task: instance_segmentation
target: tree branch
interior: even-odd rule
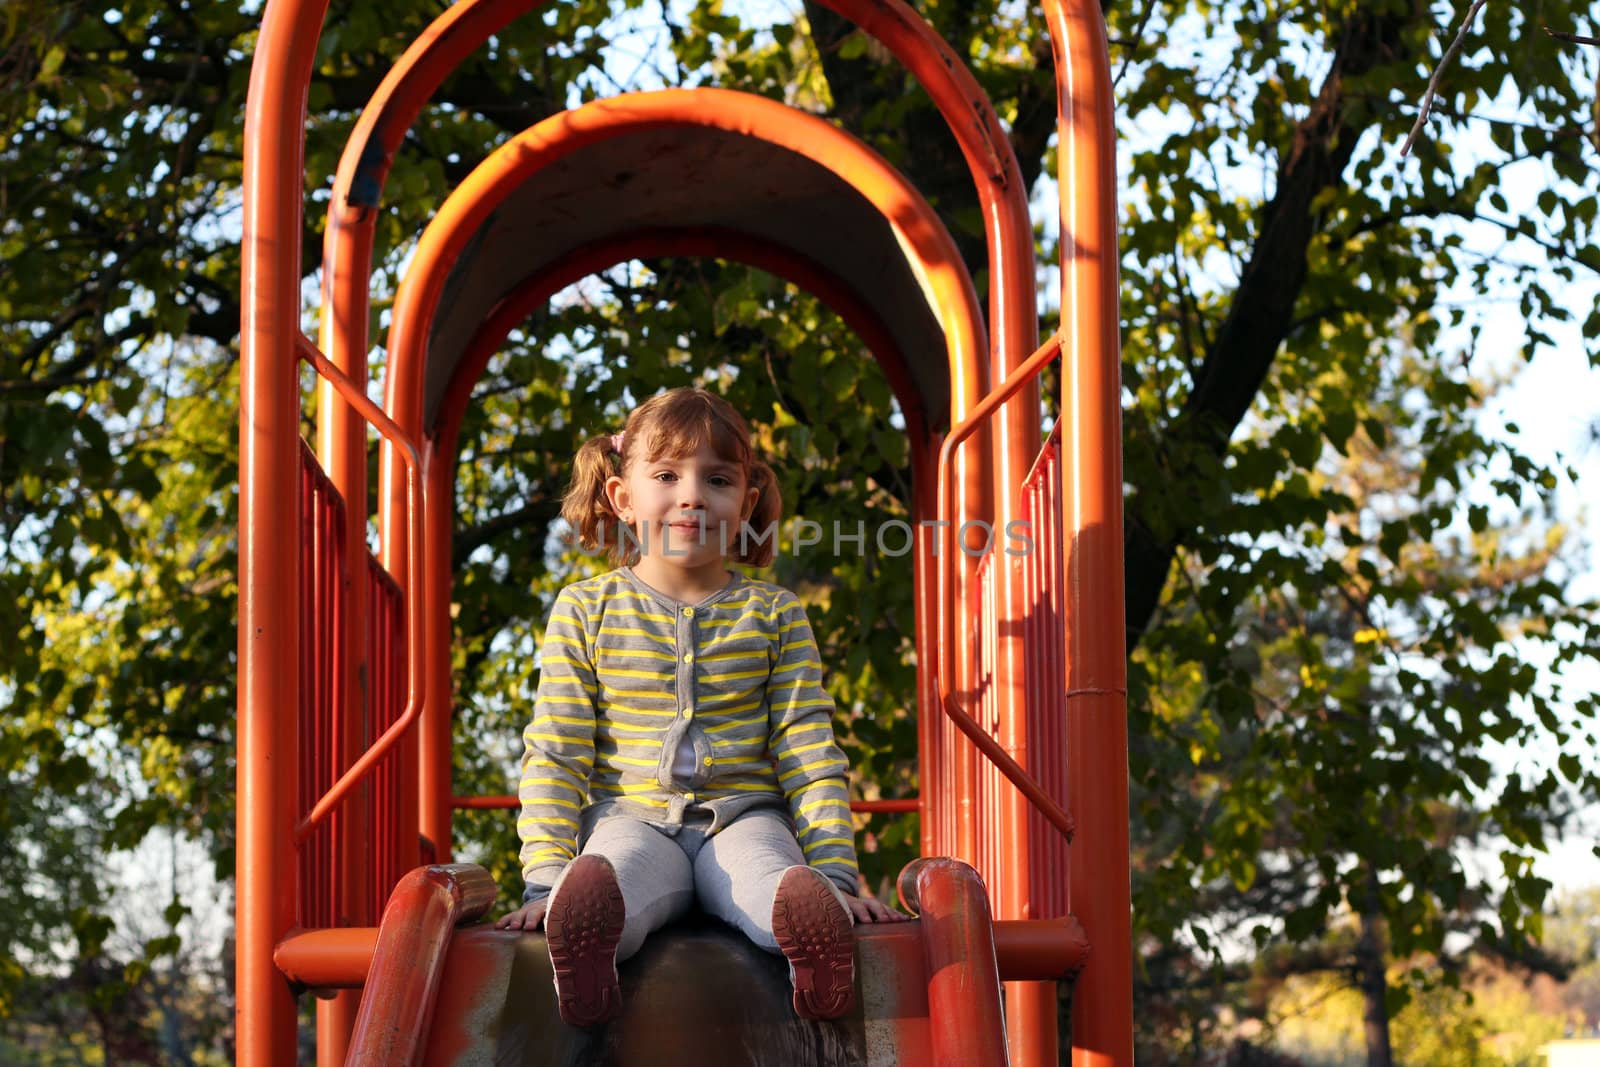
[[[1419,114],[1400,151],[1401,156],[1406,156],[1425,125],[1442,74],[1461,49],[1479,10],[1484,6],[1487,0],[1475,0],[1463,20],[1454,40],[1444,54],[1430,79],[1423,97]]]
[[[1307,116],[1297,126],[1278,168],[1275,196],[1263,208],[1257,238],[1221,326],[1205,354],[1193,388],[1163,448],[1171,458],[1162,483],[1130,498],[1125,529],[1125,571],[1128,647],[1133,648],[1149,624],[1180,546],[1204,511],[1200,502],[1178,508],[1179,521],[1142,521],[1140,505],[1148,491],[1152,502],[1165,495],[1190,493],[1206,482],[1197,472],[1224,455],[1229,439],[1248,411],[1291,329],[1293,311],[1308,278],[1307,253],[1325,209],[1312,207],[1319,193],[1338,186],[1371,110],[1354,105],[1345,87],[1380,65],[1403,59],[1404,29],[1417,16],[1414,12],[1359,8],[1343,32],[1329,72]]]

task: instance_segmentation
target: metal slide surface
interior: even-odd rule
[[[427,1036],[424,1063],[542,1067],[909,1067],[933,1063],[924,954],[918,921],[857,928],[858,1001],[852,1015],[826,1024],[798,1019],[791,1006],[786,963],[713,919],[692,918],[652,935],[639,954],[619,967],[624,993],[623,1014],[611,1024],[587,1032],[564,1026],[557,1014],[549,959],[543,935],[477,927],[459,929],[452,938]]]

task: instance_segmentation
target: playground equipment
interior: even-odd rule
[[[1070,1032],[1074,1064],[1132,1064],[1114,167],[1110,83],[1100,9],[1085,0],[1043,0],[1057,67],[1061,206],[1061,329],[1037,348],[1032,233],[1016,163],[995,113],[958,56],[901,0],[826,0],[892,52],[936,102],[968,162],[984,213],[990,276],[987,327],[968,272],[936,214],[901,175],[849,133],[775,102],[721,89],[625,94],[551,117],[493,153],[450,195],[422,236],[394,303],[382,406],[367,399],[368,300],[374,223],[394,151],[434,90],[461,61],[536,0],[459,0],[418,38],[375,93],[348,141],[328,210],[319,341],[299,329],[304,137],[309,80],[328,0],[268,0],[253,66],[246,123],[241,433],[238,785],[237,1043],[240,1064],[293,1062],[298,991],[318,992],[319,1062],[706,1063],[1055,1064],[1058,1053],[1056,982],[1076,976]],[[658,255],[711,255],[756,265],[815,293],[849,323],[882,366],[906,419],[917,520],[1032,524],[1034,552],[972,560],[920,524],[910,570],[917,608],[920,797],[852,807],[920,811],[923,855],[901,876],[901,896],[921,922],[858,930],[859,1009],[840,1025],[801,1023],[788,1010],[780,963],[706,928],[661,934],[624,972],[628,1012],[600,1036],[563,1029],[554,1011],[541,938],[469,925],[492,907],[495,889],[481,869],[449,863],[451,810],[507,800],[452,796],[449,574],[454,454],[472,383],[510,331],[564,285],[620,261]],[[368,426],[383,437],[376,558],[364,543]],[[1037,375],[1062,358],[1061,420],[1041,447]],[[316,454],[299,437],[301,363],[320,375]]]

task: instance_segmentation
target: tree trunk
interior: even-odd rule
[[[1360,934],[1356,952],[1358,981],[1363,997],[1363,1021],[1369,1067],[1392,1067],[1393,1060],[1390,1041],[1386,994],[1386,956],[1383,939],[1381,905],[1375,873],[1368,873],[1368,890],[1360,916]]]

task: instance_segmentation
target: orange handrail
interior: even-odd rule
[[[959,537],[953,537],[952,550],[939,567],[939,692],[941,709],[974,744],[1069,842],[1075,833],[1075,819],[1049,796],[1031,775],[1006,752],[961,706],[954,692],[954,624],[953,615],[954,563],[960,548]],[[1062,338],[1058,331],[973,408],[966,418],[945,437],[940,450],[938,473],[938,515],[948,515],[952,494],[950,482],[955,450],[978,429],[986,418],[1029,383],[1062,352]]]
[[[357,782],[363,779],[419,717],[425,675],[423,654],[424,586],[422,579],[422,503],[419,499],[423,459],[415,442],[375,403],[340,370],[302,333],[297,336],[297,355],[310,364],[364,418],[397,448],[406,467],[406,505],[409,533],[407,549],[406,626],[408,693],[404,710],[382,735],[336,780],[295,828],[294,840],[297,845],[326,817]]]
[[[903,903],[919,918],[928,975],[927,1003],[934,1067],[1005,1067],[1009,1060],[993,921],[984,882],[970,865],[944,857],[913,860],[902,872],[897,882]]]
[[[350,1042],[347,1063],[352,1067],[373,1067],[420,1062],[432,1017],[453,931],[458,925],[481,918],[492,907],[498,887],[482,866],[461,864],[423,867],[411,871],[393,891],[379,928]]]

